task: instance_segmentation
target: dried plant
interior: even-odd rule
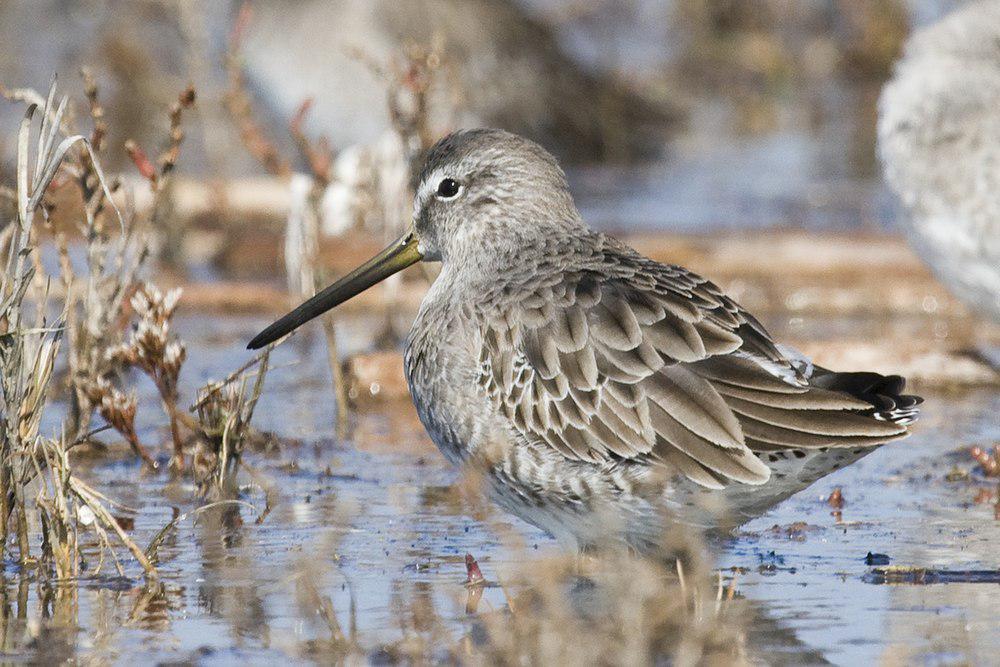
[[[126,140],[125,145],[125,150],[142,177],[148,181],[155,194],[165,188],[168,177],[174,169],[180,153],[180,149],[185,135],[181,123],[184,110],[189,109],[194,105],[196,98],[196,92],[192,86],[188,86],[179,95],[170,108],[168,116],[169,120],[169,132],[166,146],[157,159],[155,165],[135,140]],[[154,219],[156,207],[154,202]]]
[[[17,559],[22,565],[32,561],[29,514],[37,513],[42,539],[41,563],[49,564],[59,579],[77,576],[79,565],[78,530],[92,528],[105,548],[101,553],[111,553],[119,570],[123,571],[107,533],[114,532],[117,542],[131,551],[150,579],[156,577],[155,569],[104,506],[109,500],[72,475],[67,452],[73,439],[53,439],[41,437],[39,430],[51,387],[55,363],[69,311],[69,303],[51,325],[46,318],[50,281],[44,272],[33,237],[37,233],[36,214],[48,215],[42,199],[65,162],[75,162],[91,196],[83,203],[90,229],[102,210],[106,201],[122,220],[111,197],[111,189],[100,168],[91,139],[78,134],[59,138],[68,101],[65,97],[55,106],[56,87],[53,83],[41,108],[42,116],[36,151],[30,149],[33,118],[39,107],[32,101],[20,126],[17,148],[17,216],[6,239],[7,260],[0,282],[0,545],[6,552],[9,524],[15,523]],[[33,100],[39,96],[28,91],[16,91],[11,97]],[[29,501],[27,490],[33,482],[37,487],[35,498]],[[75,147],[81,152],[73,158],[68,157]]]
[[[58,239],[67,308],[67,332],[69,343],[68,367],[71,390],[71,436],[76,437],[88,431],[94,410],[99,408],[109,378],[117,377],[123,369],[115,364],[108,352],[121,344],[127,319],[126,310],[129,294],[133,291],[137,276],[148,256],[148,242],[135,231],[134,219],[129,208],[126,215],[126,238],[120,243],[113,241],[101,223],[86,231],[87,274],[84,279],[76,275],[69,260],[68,241],[62,234]]]
[[[182,292],[178,287],[163,294],[156,286],[145,282],[130,300],[136,314],[137,324],[125,341],[107,352],[109,360],[115,364],[139,369],[152,379],[158,391],[169,420],[171,436],[174,450],[170,466],[180,472],[184,469],[184,454],[178,412],[180,370],[186,357],[186,347],[170,331],[170,324]]]
[[[324,190],[330,183],[333,154],[325,137],[314,143],[303,133],[302,124],[311,104],[310,100],[304,101],[289,126],[289,131],[311,171],[308,176],[292,175],[289,165],[256,120],[243,73],[240,51],[242,36],[252,19],[252,8],[246,1],[241,7],[231,34],[225,63],[229,81],[229,89],[225,98],[227,108],[238,127],[244,144],[250,153],[257,158],[265,169],[276,176],[290,177],[294,203],[289,211],[285,252],[290,291],[297,298],[312,296],[322,285],[323,277],[316,267],[320,226],[320,204]],[[339,437],[346,437],[348,425],[347,402],[347,386],[332,315],[327,314],[320,318],[325,336],[336,404],[338,408],[336,430]]]
[[[86,204],[85,218],[78,227],[86,246],[86,280],[80,280],[73,270],[65,234],[57,239],[66,294],[70,348],[68,363],[72,397],[70,434],[75,438],[88,431],[95,410],[125,438],[135,452],[151,467],[156,463],[140,443],[134,428],[136,399],[118,387],[122,374],[130,367],[138,367],[152,377],[163,400],[170,423],[174,452],[172,463],[176,469],[183,469],[182,445],[177,422],[177,377],[184,358],[184,347],[177,339],[166,340],[168,323],[180,294],[161,295],[153,285],[140,286],[139,276],[150,255],[151,229],[169,227],[161,223],[169,208],[166,192],[184,136],[181,126],[182,112],[194,105],[195,93],[190,87],[181,92],[169,111],[169,135],[155,167],[136,142],[126,141],[126,150],[154,193],[147,221],[139,219],[128,196],[117,238],[100,213],[109,194],[92,186],[94,162],[89,159],[65,164],[64,171],[75,177]],[[94,77],[85,69],[83,73],[94,138],[101,141],[108,130]],[[125,342],[129,304],[139,317],[138,330]],[[82,281],[85,286],[82,291],[74,287]]]
[[[736,593],[735,580],[712,570],[703,542],[692,527],[670,527],[664,538],[668,553],[676,554],[679,560],[662,555],[639,556],[612,545],[579,555],[556,551],[541,557],[507,523],[486,521],[503,544],[504,566],[465,555],[463,576],[455,571],[452,583],[404,572],[394,576],[392,569],[383,570],[385,583],[391,586],[389,617],[396,632],[387,633],[382,620],[376,629],[364,627],[355,610],[358,602],[349,572],[341,570],[340,541],[356,524],[358,508],[345,504],[327,532],[306,547],[290,575],[302,628],[298,645],[302,658],[340,664],[367,663],[505,665],[582,664],[748,665],[745,629],[756,611]],[[347,608],[338,609],[333,601],[346,598]],[[315,559],[314,553],[332,554],[333,558]],[[389,633],[399,637],[393,640],[380,639]],[[456,622],[463,608],[466,618]]]
[[[429,45],[414,43],[406,45],[401,56],[391,63],[387,69],[375,67],[375,72],[381,75],[386,83],[390,116],[394,130],[406,148],[406,158],[412,169],[416,167],[421,153],[431,147],[440,137],[435,129],[435,124],[446,127],[453,124],[457,109],[458,89],[451,85],[451,108],[443,110],[447,121],[443,123],[441,117],[432,118],[429,101],[431,89],[439,82],[445,79],[445,56],[443,39],[436,38]]]
[[[142,177],[148,182],[154,197],[150,207],[148,231],[157,237],[158,260],[176,266],[179,262],[185,226],[173,219],[172,177],[185,135],[182,124],[183,113],[194,106],[196,99],[195,89],[190,85],[179,93],[168,112],[169,131],[163,147],[154,163],[134,139],[125,142],[125,150]]]
[[[88,400],[97,407],[97,411],[108,424],[124,437],[134,452],[148,465],[155,468],[155,462],[140,442],[135,427],[135,419],[137,407],[137,397],[133,394],[127,394],[116,388],[105,378],[101,377],[94,383],[86,387]]]
[[[228,47],[225,59],[225,65],[228,81],[228,87],[224,99],[225,106],[238,129],[243,144],[268,172],[277,176],[288,176],[291,172],[288,161],[283,157],[273,141],[269,138],[255,115],[252,98],[248,91],[243,70],[243,60],[241,54],[242,39],[253,17],[251,4],[247,1],[242,3],[229,38]]]
[[[62,170],[75,181],[85,205],[83,218],[76,227],[85,243],[86,275],[82,277],[76,274],[69,256],[69,240],[63,232],[56,236],[67,310],[68,363],[71,400],[69,436],[74,440],[89,431],[93,411],[106,412],[118,407],[128,412],[128,403],[120,392],[116,394],[109,380],[119,376],[123,369],[113,363],[107,352],[121,343],[127,318],[125,311],[140,274],[149,256],[149,229],[139,222],[129,197],[116,225],[111,224],[100,214],[108,200],[113,205],[109,192],[94,186],[96,161],[88,159],[68,160]],[[85,68],[83,74],[92,128],[90,135],[96,153],[102,148],[107,126],[95,79]],[[138,444],[133,431],[121,433],[147,462],[153,461]],[[125,419],[122,424],[130,423],[133,419]]]
[[[208,384],[199,391],[198,400],[191,408],[197,419],[196,432],[198,443],[193,459],[194,476],[202,496],[216,498],[225,494],[226,482],[233,480],[235,469],[252,434],[250,423],[257,402],[262,392],[264,380],[268,369],[269,348],[263,353],[225,380]],[[251,374],[255,365],[256,372]]]
[[[391,126],[375,144],[350,147],[335,157],[329,186],[324,194],[322,217],[324,231],[333,234],[342,233],[354,227],[361,227],[387,240],[399,235],[408,224],[413,198],[410,181],[419,167],[422,154],[440,138],[442,129],[452,127],[457,110],[457,90],[452,106],[446,109],[436,109],[433,119],[428,101],[430,90],[441,82],[447,83],[443,43],[438,40],[429,45],[409,44],[387,62],[378,61],[358,48],[351,55],[365,64],[384,85]]]
[[[79,548],[76,527],[77,512],[74,511],[69,462],[66,450],[61,441],[38,439],[36,449],[44,463],[44,471],[39,463],[39,457],[31,457],[35,468],[36,478],[40,481],[35,501],[42,527],[42,554],[52,562],[58,579],[66,579],[79,576]]]
[[[171,468],[179,472],[185,468],[183,426],[198,430],[178,408],[180,370],[187,355],[183,344],[169,329],[181,293],[178,289],[162,293],[155,285],[140,282],[139,276],[149,256],[151,230],[170,227],[161,223],[170,212],[168,189],[184,137],[182,116],[195,103],[195,92],[190,86],[181,92],[169,110],[169,133],[159,156],[152,161],[135,141],[126,141],[125,150],[154,194],[147,218],[140,220],[128,195],[123,212],[119,212],[112,197],[118,181],[106,184],[98,166],[97,156],[108,130],[95,77],[85,69],[82,74],[92,128],[86,154],[65,154],[58,173],[77,185],[84,204],[84,216],[78,227],[86,247],[86,276],[79,279],[70,260],[69,241],[63,232],[56,235],[66,299],[66,317],[69,342],[68,373],[71,392],[71,410],[68,425],[69,439],[75,441],[89,433],[90,421],[95,412],[123,436],[136,454],[152,467],[156,463],[140,442],[135,428],[137,401],[134,394],[123,387],[126,370],[136,368],[150,377],[157,389],[168,417],[173,448]],[[32,100],[39,97],[30,90],[6,91],[9,98]],[[104,209],[109,204],[118,214],[118,227],[108,226]],[[129,332],[125,331],[134,314],[137,323]],[[65,100],[57,113],[60,121],[66,108]]]
[[[509,615],[491,614],[482,616],[487,641],[472,651],[473,662],[493,664],[547,664],[551,662],[621,664],[655,664],[663,661],[678,665],[747,663],[738,610],[731,603],[735,590],[723,586],[720,578],[714,585],[705,569],[697,568],[692,572],[660,559],[635,557],[619,551],[604,554],[592,561],[586,577],[580,578],[578,562],[565,556],[526,565],[514,578],[526,587],[522,594],[508,599]]]

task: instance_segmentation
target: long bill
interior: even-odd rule
[[[247,349],[256,350],[277,340],[309,321],[355,296],[385,279],[422,259],[417,240],[412,232],[408,232],[395,241],[382,251],[346,276],[327,287],[263,330],[249,342]]]

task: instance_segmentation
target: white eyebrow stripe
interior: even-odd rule
[[[430,173],[422,182],[417,193],[418,200],[422,204],[431,196],[436,192],[440,180],[445,177],[445,171],[441,168],[437,168]]]

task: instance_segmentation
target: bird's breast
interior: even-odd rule
[[[446,457],[454,463],[466,460],[477,439],[477,435],[482,429],[482,421],[487,418],[486,411],[492,409],[477,382],[478,359],[472,352],[477,334],[475,323],[464,316],[462,310],[447,303],[425,300],[411,330],[404,356],[404,366],[407,380],[418,415],[431,438]]]

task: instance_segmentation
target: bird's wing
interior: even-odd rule
[[[785,356],[760,324],[713,284],[679,267],[663,265],[634,254],[616,253],[600,267],[563,272],[521,295],[484,324],[479,379],[484,389],[524,435],[545,442],[568,458],[599,463],[623,459],[662,460],[700,484],[716,488],[731,480],[755,485],[768,480],[771,470],[751,451],[742,421],[746,415],[768,444],[780,435],[805,430],[818,444],[826,433],[844,431],[863,440],[896,434],[899,427],[870,418],[843,412],[872,406],[842,393],[809,387],[799,360]]]

